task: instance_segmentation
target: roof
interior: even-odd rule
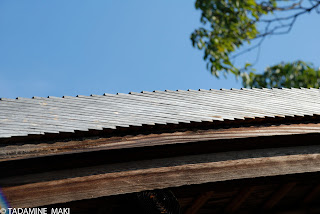
[[[300,117],[320,115],[320,89],[281,89],[246,89],[216,90],[160,91],[123,94],[110,94],[72,97],[68,96],[44,98],[40,97],[11,99],[1,98],[0,103],[0,138],[7,138],[19,136],[42,135],[49,133],[57,134],[68,132],[96,130],[117,129],[124,127],[137,127],[145,125],[170,124],[186,124],[194,122],[219,122],[263,118],[261,119],[280,117],[284,118],[291,117]]]
[[[0,179],[1,189],[12,207],[33,207],[80,201],[157,189],[193,187],[203,193],[199,185],[209,185],[220,182],[269,177],[274,177],[276,182],[279,177],[300,174],[302,179],[309,178],[314,184],[305,188],[312,188],[318,184],[318,179],[314,175],[320,176],[320,145],[318,140],[320,136],[319,89],[247,89],[233,90],[163,91],[110,95],[92,96],[35,98],[1,99],[0,104],[0,121],[1,127],[0,148],[0,171],[5,172]],[[284,194],[281,186],[279,195],[276,189],[269,189],[277,195],[269,198],[280,200]],[[244,193],[241,191],[230,196],[231,201],[227,207],[234,207],[233,199]],[[295,185],[284,182],[284,189],[296,191]],[[301,191],[301,197],[309,191]],[[265,198],[268,208],[269,196]],[[295,177],[292,182],[299,183]],[[253,190],[254,195],[260,193]]]

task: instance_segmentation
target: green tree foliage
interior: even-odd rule
[[[291,63],[282,63],[266,68],[263,74],[256,74],[252,72],[249,74],[243,76],[243,85],[246,87],[253,87],[260,88],[258,87],[273,88],[284,87],[289,88],[294,87],[292,88],[307,87],[305,88],[313,87],[318,88],[320,85],[320,69],[315,67],[310,63],[306,63],[302,61],[298,61]]]
[[[269,75],[274,71],[260,75],[253,73],[254,69],[252,63],[247,63],[239,67],[235,66],[234,59],[240,55],[259,47],[262,43],[266,36],[271,35],[284,34],[289,32],[299,16],[315,10],[319,13],[320,0],[244,0],[196,0],[195,5],[196,9],[201,10],[201,22],[203,26],[197,29],[192,33],[191,38],[193,46],[204,51],[204,59],[207,63],[207,67],[217,78],[221,72],[225,75],[231,73],[238,77],[242,77],[244,86],[271,86],[268,82],[261,82],[273,79]],[[289,64],[273,66],[281,70],[290,67],[299,66],[306,67],[311,66],[300,61]],[[309,82],[300,80],[302,77],[294,76],[290,81],[299,81],[292,84],[296,86],[303,84],[311,84],[317,82],[317,80]],[[305,72],[294,72],[288,75],[282,73],[289,70],[284,70],[280,72],[283,77],[292,77],[292,75],[305,75]],[[277,86],[284,86],[289,84],[286,81],[277,80]],[[250,44],[253,40],[256,44],[248,47],[248,49],[242,50],[244,44]],[[307,77],[313,77],[312,75]]]

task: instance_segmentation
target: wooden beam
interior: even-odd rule
[[[306,205],[312,202],[316,197],[320,195],[320,184],[319,184],[314,187],[312,189],[305,197],[302,201],[302,205]]]
[[[198,213],[198,212],[206,203],[212,196],[215,193],[212,191],[208,191],[210,192],[206,192],[197,197],[192,203],[190,207],[186,210],[185,214],[194,214]]]
[[[293,182],[279,186],[281,187],[273,193],[272,194],[270,198],[265,202],[262,208],[265,210],[269,210],[273,208],[276,204],[280,202],[281,199],[285,197],[285,195],[289,192],[295,187],[297,183]]]
[[[15,183],[24,182],[24,176],[0,181],[0,184],[7,183],[8,186],[1,189],[12,207],[32,207],[58,203],[63,203],[71,201],[136,192],[155,189],[160,189],[185,185],[196,184],[237,179],[250,178],[320,171],[320,154],[311,154],[289,155],[291,150],[301,151],[300,147],[289,148],[283,155],[275,150],[277,156],[270,156],[274,153],[264,150],[259,153],[265,157],[255,158],[250,158],[260,152],[257,151],[243,151],[246,155],[236,152],[232,153],[233,160],[230,160],[229,153],[220,154],[216,153],[204,155],[192,156],[188,156],[183,160],[179,157],[169,159],[164,159],[141,162],[137,165],[135,162],[130,164],[141,167],[138,169],[129,168],[124,164],[123,169],[115,172],[104,172],[92,170],[92,175],[68,178],[59,178],[55,177],[55,172],[49,172],[38,175],[34,177],[30,175],[28,184],[10,186],[10,179]],[[193,162],[192,164],[184,162],[187,160]],[[283,189],[288,190],[292,184]],[[44,181],[40,178],[46,178],[49,180]],[[286,191],[282,190],[280,193],[284,194]],[[281,200],[280,194],[276,197]],[[235,153],[239,156],[235,159]],[[220,159],[214,159],[220,155]],[[71,172],[66,172],[68,176]]]
[[[157,168],[166,167],[180,166],[192,164],[213,163],[213,164],[231,162],[238,159],[241,160],[247,159],[252,160],[252,164],[258,158],[263,158],[264,161],[268,157],[278,157],[282,160],[296,156],[297,157],[305,158],[313,156],[317,157],[320,152],[320,145],[311,146],[263,149],[226,152],[202,154],[196,155],[181,156],[166,158],[159,158],[131,161],[127,159],[125,162],[115,163],[96,164],[83,167],[82,165],[78,165],[77,158],[88,163],[95,163],[91,160],[96,156],[85,156],[87,159],[81,159],[77,156],[65,160],[62,156],[54,157],[51,161],[55,168],[51,169],[45,168],[49,163],[40,159],[31,159],[33,164],[42,163],[41,167],[44,167],[42,171],[36,171],[37,167],[32,169],[33,165],[23,165],[27,170],[23,173],[16,175],[0,177],[0,183],[1,187],[25,185],[24,184],[43,182],[54,180],[60,180],[68,178],[84,177],[99,174],[105,174],[109,173]],[[7,176],[8,170],[16,170],[19,166],[18,164],[14,165],[12,164],[4,168],[0,168],[5,171]],[[67,164],[72,164],[73,168],[64,169],[63,167]],[[312,168],[313,173],[317,171],[317,169]],[[103,160],[103,155],[98,157]],[[27,162],[27,160],[23,160],[22,163]],[[271,170],[269,175],[273,175]],[[117,158],[114,155],[113,158]],[[274,168],[276,171],[276,166]]]
[[[294,135],[313,133],[320,133],[320,124],[293,124],[291,125],[284,125],[264,127],[247,127],[224,129],[216,129],[197,131],[190,131],[169,133],[142,135],[135,136],[115,137],[94,139],[74,140],[66,142],[64,141],[52,143],[41,142],[34,144],[30,143],[13,145],[0,144],[0,162],[8,161],[12,160],[46,156],[51,155],[80,153],[81,152],[109,150],[128,148],[146,147],[159,145],[182,144],[215,140],[236,139],[255,137]]]
[[[227,206],[225,209],[225,213],[235,213],[240,207],[246,199],[250,196],[254,189],[254,187],[243,187],[238,193],[231,201]]]

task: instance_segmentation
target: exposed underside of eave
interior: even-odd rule
[[[56,155],[60,155],[99,151],[115,150],[131,148],[149,147],[174,144],[187,144],[195,142],[206,142],[214,144],[222,140],[243,139],[262,137],[283,136],[310,134],[320,134],[320,123],[307,123],[287,124],[246,124],[249,126],[231,127],[226,126],[213,128],[202,126],[190,130],[180,129],[176,130],[172,129],[171,132],[159,133],[153,133],[137,134],[140,132],[122,133],[123,136],[108,137],[99,135],[94,137],[72,138],[44,140],[29,141],[28,139],[12,143],[4,143],[0,144],[0,162],[14,160]],[[230,150],[232,150],[232,145],[230,145]]]
[[[6,186],[1,189],[12,207],[32,207],[58,203],[63,203],[78,200],[123,194],[147,190],[160,189],[188,185],[247,178],[253,178],[301,173],[314,172],[320,171],[320,146],[310,146],[308,147],[291,147],[280,149],[270,149],[209,154],[165,159],[158,159],[147,161],[133,162],[126,164],[117,164],[76,169],[69,171],[53,171],[22,176],[18,176],[1,179],[0,183]],[[62,176],[73,175],[74,177],[64,178]]]
[[[320,172],[320,147],[318,141],[320,134],[320,124],[315,123],[302,124],[255,126],[186,131],[180,131],[169,133],[138,135],[128,135],[121,137],[114,137],[86,138],[81,140],[59,141],[7,145],[3,145],[0,151],[0,171],[6,171],[5,176],[0,179],[0,185],[12,206],[21,207],[39,206],[85,199],[157,189],[238,179],[312,172]]]
[[[313,173],[306,173],[289,175],[265,177],[217,182],[213,182],[199,185],[191,185],[172,188],[162,191],[157,191],[145,192],[144,195],[152,193],[154,194],[173,193],[177,199],[181,207],[180,211],[184,214],[209,213],[236,213],[240,214],[257,213],[287,213],[319,213],[320,190],[320,186],[319,182],[320,174],[317,172]],[[46,206],[49,210],[54,207],[70,207],[73,213],[103,213],[115,214],[126,213],[141,213],[141,204],[137,197],[136,193],[128,194],[76,201]]]

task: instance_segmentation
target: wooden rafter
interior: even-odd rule
[[[254,188],[255,187],[243,187],[238,193],[231,201],[227,206],[225,209],[225,213],[235,213],[246,200],[251,194],[253,192]]]
[[[305,197],[302,201],[302,205],[305,205],[311,203],[316,197],[320,195],[320,184],[319,184],[314,187],[312,189]]]
[[[185,214],[194,214],[198,213],[198,212],[206,203],[212,196],[215,193],[212,191],[208,191],[210,192],[206,192],[197,197],[192,203],[190,207],[186,210]]]
[[[264,203],[262,208],[265,210],[267,210],[272,209],[275,205],[279,203],[281,199],[285,197],[285,195],[295,187],[297,183],[296,182],[292,182],[290,183],[284,184],[280,186],[280,188],[273,193],[272,194],[268,200]]]

